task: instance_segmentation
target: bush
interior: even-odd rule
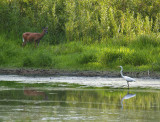
[[[148,63],[149,63],[149,61],[150,57],[148,57],[145,55],[147,54],[142,51],[138,50],[135,51],[135,50],[128,49],[130,48],[121,47],[121,48],[116,50],[114,49],[110,49],[103,51],[101,56],[100,59],[101,63],[105,65],[110,66],[112,64],[117,65],[115,64],[120,65],[129,65],[127,64],[137,66],[144,65]]]
[[[0,65],[4,64],[5,63],[5,59],[3,55],[0,53]]]
[[[78,42],[72,42],[70,43],[62,44],[56,47],[55,46],[54,52],[56,55],[63,54],[70,54],[80,52],[84,51],[83,50],[82,44]]]
[[[37,67],[47,67],[52,66],[52,60],[51,56],[47,55],[49,54],[44,53],[40,53],[35,56],[35,60],[34,65]]]
[[[155,47],[159,46],[160,43],[159,42],[157,38],[158,37],[156,37],[153,35],[143,35],[139,36],[136,40],[134,40],[132,44],[137,47],[141,48],[142,49],[143,48],[150,47],[153,46],[151,47]]]
[[[146,55],[142,52],[138,51],[138,52],[129,53],[122,57],[122,61],[123,65],[128,64],[136,66],[144,65],[148,63],[148,61]]]
[[[96,62],[97,60],[97,58],[95,54],[89,53],[85,53],[83,54],[79,57],[78,62],[81,64],[86,64],[90,62]]]
[[[23,67],[33,67],[34,65],[33,59],[32,59],[29,57],[25,57],[23,60],[23,65],[22,63]]]
[[[106,65],[116,62],[117,60],[121,60],[121,59],[124,54],[123,52],[115,50],[111,50],[109,49],[105,51],[104,51],[101,57],[101,63]]]
[[[25,67],[40,67],[38,68],[43,67],[47,67],[52,66],[52,60],[51,56],[50,56],[47,54],[42,53],[38,52],[40,53],[34,55],[25,57],[23,60],[22,66]]]

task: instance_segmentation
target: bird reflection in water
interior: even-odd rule
[[[136,96],[136,94],[133,94],[129,93],[129,89],[127,93],[122,99],[121,102],[121,109],[123,109],[123,102],[124,100],[132,98]]]
[[[38,96],[42,96],[44,99],[45,100],[49,99],[48,98],[48,97],[45,92],[34,90],[30,88],[24,88],[24,95],[29,96],[37,97]]]

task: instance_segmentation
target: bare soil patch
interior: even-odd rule
[[[96,76],[105,77],[120,77],[120,75],[119,71],[76,71],[64,70],[48,69],[0,69],[0,75],[20,75],[37,76],[81,76],[92,77]],[[152,72],[144,71],[142,72],[124,72],[124,76],[125,75],[133,77],[139,78],[143,77],[160,78],[160,73],[156,72]]]

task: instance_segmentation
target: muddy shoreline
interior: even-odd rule
[[[93,77],[97,76],[102,77],[120,77],[120,73],[117,71],[72,71],[64,70],[48,69],[0,69],[0,75],[16,75],[33,76],[80,76]],[[143,78],[147,77],[148,79],[148,77],[153,78],[160,78],[160,73],[156,72],[152,72],[145,71],[141,72],[124,72],[124,75],[126,75],[137,78]]]

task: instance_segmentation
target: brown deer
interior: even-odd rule
[[[37,91],[29,88],[24,88],[24,95],[34,97],[42,96],[45,101],[46,99],[47,101],[48,97],[45,93],[41,91]]]
[[[35,44],[35,48],[37,44],[38,46],[41,39],[42,39],[44,35],[48,33],[48,28],[41,28],[43,29],[42,33],[35,33],[27,32],[23,33],[22,38],[23,36],[23,41],[22,46],[24,47],[25,46],[27,42],[33,42],[33,40]]]

